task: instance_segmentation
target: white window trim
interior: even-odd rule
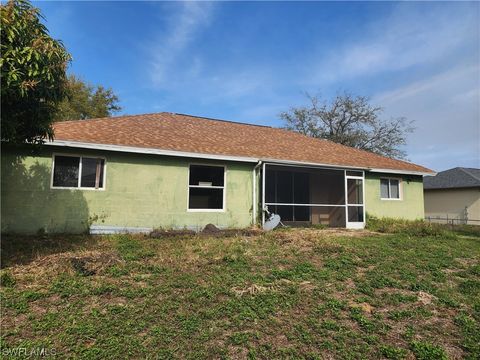
[[[50,184],[50,189],[59,190],[65,189],[70,190],[78,190],[99,191],[106,191],[106,184],[107,162],[106,157],[101,156],[89,155],[74,154],[68,153],[52,153],[52,166]],[[53,186],[55,163],[55,157],[57,156],[72,157],[76,157],[80,158],[79,167],[78,186],[74,187],[58,186]],[[81,182],[82,160],[83,157],[87,158],[104,159],[103,174],[103,186],[98,188],[92,187],[80,187]]]
[[[403,187],[402,178],[394,177],[381,177],[380,180],[380,199],[384,201],[402,201],[403,199]],[[397,198],[390,198],[392,197],[387,198],[383,198],[381,194],[381,180],[388,180],[389,182],[388,189],[389,187],[389,194],[391,194],[390,186],[390,180],[398,180],[399,188],[399,197]]]
[[[188,163],[187,182],[187,202],[186,206],[187,212],[202,212],[207,213],[211,212],[218,213],[222,213],[226,212],[226,200],[227,178],[227,166],[225,165],[210,164],[204,163]],[[190,209],[189,206],[190,192],[190,188],[196,188],[219,189],[223,189],[222,198],[223,196],[222,203],[222,209]],[[191,165],[216,167],[220,167],[224,169],[224,183],[223,187],[221,186],[208,186],[194,185],[190,185],[190,169]]]

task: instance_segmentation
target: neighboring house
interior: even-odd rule
[[[458,222],[480,225],[480,169],[456,167],[445,171],[440,172],[435,176],[431,176],[425,177],[424,182],[425,214],[427,218],[444,222],[452,220]]]
[[[264,207],[281,215],[283,222],[289,224],[319,224],[351,228],[363,228],[366,213],[377,216],[417,219],[424,219],[423,176],[433,174],[432,170],[407,162],[388,158],[328,141],[308,137],[283,129],[170,113],[154,114],[62,122],[55,124],[55,140],[42,145],[33,155],[30,148],[14,148],[4,145],[2,150],[2,231],[19,233],[50,232],[80,232],[147,231],[152,228],[189,228],[199,230],[210,222],[219,227],[247,227],[265,221]]]

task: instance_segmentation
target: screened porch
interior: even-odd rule
[[[279,165],[273,164],[263,164],[262,193],[262,207],[272,213],[280,215],[282,223],[293,226],[306,226],[319,224],[332,227],[363,228],[365,220],[364,209],[364,171]],[[265,212],[263,212],[263,221],[265,221]]]

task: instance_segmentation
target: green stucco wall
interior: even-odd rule
[[[379,217],[401,218],[413,220],[418,219],[424,219],[423,178],[419,176],[371,173],[367,172],[365,175],[365,209],[367,214]],[[380,178],[389,178],[401,178],[401,192],[402,196],[400,200],[381,200],[380,191]]]
[[[87,231],[90,225],[119,227],[172,228],[188,228],[198,230],[210,222],[219,227],[247,227],[252,225],[252,171],[255,164],[232,162],[225,162],[141,154],[45,147],[33,157],[27,148],[13,149],[2,146],[1,183],[1,232],[22,233],[35,233],[39,231],[75,233]],[[424,219],[423,185],[421,176],[414,176],[370,173],[365,174],[365,205],[366,213],[374,216],[413,219]],[[105,190],[50,189],[53,152],[89,156],[101,156],[106,158]],[[189,163],[226,165],[226,212],[187,212]],[[402,200],[380,200],[380,181],[381,177],[401,178]],[[257,200],[261,199],[261,177],[257,175]],[[261,219],[260,205],[256,216]]]
[[[216,162],[198,159],[176,158],[162,156],[86,150],[45,147],[35,156],[31,156],[26,149],[16,150],[2,147],[1,202],[1,232],[26,233],[34,233],[42,229],[48,232],[86,232],[90,224],[106,226],[165,228],[186,228],[200,229],[208,223],[212,223],[220,227],[246,227],[252,225],[252,172],[254,164],[227,162]],[[50,184],[52,165],[52,155],[53,151],[60,153],[101,156],[106,158],[105,190],[51,189]],[[187,212],[188,190],[188,169],[190,163],[215,164],[226,165],[226,212]]]

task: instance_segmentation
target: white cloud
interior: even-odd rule
[[[478,82],[476,83],[475,78],[478,78],[479,68],[478,64],[458,67],[433,76],[429,78],[411,83],[406,86],[390,91],[385,92],[375,98],[375,101],[381,104],[388,105],[392,103],[397,103],[406,99],[410,100],[417,95],[437,93],[438,91],[447,90],[452,96],[451,101],[456,101],[466,99],[470,99],[478,95]]]
[[[175,66],[178,59],[195,39],[195,37],[200,30],[208,25],[211,18],[214,3],[208,2],[187,1],[174,4],[181,7],[168,21],[168,28],[165,32],[155,39],[155,44],[152,48],[151,77],[154,84],[157,85],[164,83],[168,76],[172,66]],[[194,57],[189,71],[194,73],[199,71],[201,65],[201,61],[198,57]]]
[[[200,32],[208,26],[212,20],[214,10],[212,2],[202,2],[189,1],[180,3],[180,8],[173,12],[167,24],[166,30],[155,39],[156,45],[150,49],[151,63],[150,78],[155,88],[168,90],[170,94],[196,91],[200,93],[197,99],[200,103],[207,104],[226,99],[237,99],[261,90],[269,83],[269,71],[255,66],[238,67],[232,64],[226,64],[219,68],[211,68],[210,64],[205,64],[201,53],[196,53],[194,47]]]
[[[314,80],[325,84],[361,76],[369,76],[380,73],[406,69],[412,66],[427,64],[438,60],[445,56],[450,55],[458,48],[475,39],[476,33],[472,30],[477,26],[478,18],[475,11],[465,14],[464,10],[459,16],[450,6],[445,12],[445,8],[432,6],[428,13],[419,10],[413,5],[403,3],[396,6],[395,10],[388,16],[379,19],[371,24],[366,31],[362,33],[362,37],[351,39],[346,43],[326,54],[321,53],[316,61],[320,65],[315,66],[317,75]]]
[[[480,67],[478,63],[470,66],[460,66],[396,89],[379,94],[372,99],[374,103],[384,106],[387,116],[405,116],[409,119],[415,120],[416,131],[410,138],[408,151],[412,161],[424,164],[437,170],[457,166],[480,166]]]

